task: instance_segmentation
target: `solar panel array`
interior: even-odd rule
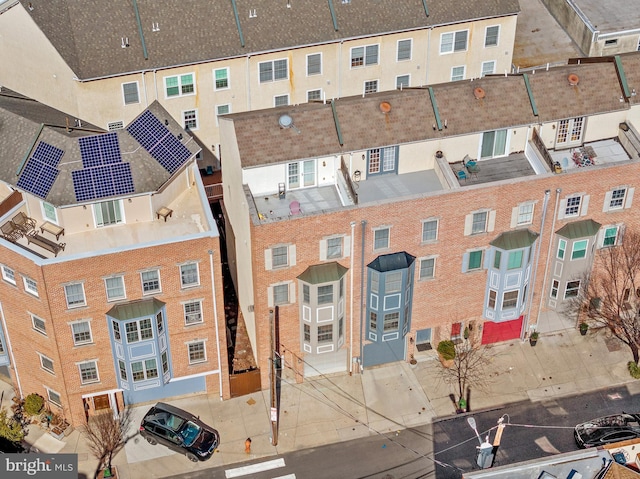
[[[168,172],[173,173],[190,158],[191,153],[148,109],[126,128],[130,135],[165,168]]]
[[[83,167],[86,168],[97,166],[101,166],[122,161],[118,139],[116,133],[110,133],[106,134],[79,138],[79,143]]]
[[[17,186],[43,199],[45,199],[54,183],[59,172],[57,167],[64,151],[44,142],[40,142],[27,162],[21,173],[17,183]]]

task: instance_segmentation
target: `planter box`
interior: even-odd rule
[[[65,435],[64,431],[58,426],[56,426],[51,429],[50,434],[55,438],[59,440],[62,440]]]

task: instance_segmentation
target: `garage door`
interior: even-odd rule
[[[483,327],[482,344],[490,344],[519,338],[523,320],[523,316],[521,316],[515,320],[496,323],[495,322],[487,321],[483,323]]]

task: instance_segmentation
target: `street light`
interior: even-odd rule
[[[476,420],[472,417],[468,417],[467,421],[469,425],[474,431],[479,441],[480,446],[476,446],[476,462],[479,467],[483,469],[492,467],[495,458],[495,454],[497,451],[497,445],[492,445],[489,441],[489,435],[487,435],[485,441],[483,442],[477,430]],[[499,423],[499,427],[500,437],[504,426],[502,423],[502,417]]]
[[[467,421],[469,425],[474,431],[478,439],[480,444],[482,444],[482,440],[477,430],[477,426],[476,423],[475,418],[471,417],[467,417]]]

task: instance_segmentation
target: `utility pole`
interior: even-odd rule
[[[482,469],[490,468],[493,467],[495,459],[501,440],[502,435],[505,427],[504,420],[504,416],[500,418],[499,417],[497,431],[492,445],[489,441],[489,435],[487,435],[485,441],[483,442],[477,430],[475,418],[468,416],[467,421],[469,425],[474,431],[479,441],[480,445],[476,447],[476,464]]]
[[[277,331],[274,316],[274,310],[270,308],[269,312],[271,348],[270,369],[270,400],[271,442],[274,447],[278,444],[278,421],[277,398],[277,388],[276,365],[277,355],[276,346],[278,342],[277,337]]]

